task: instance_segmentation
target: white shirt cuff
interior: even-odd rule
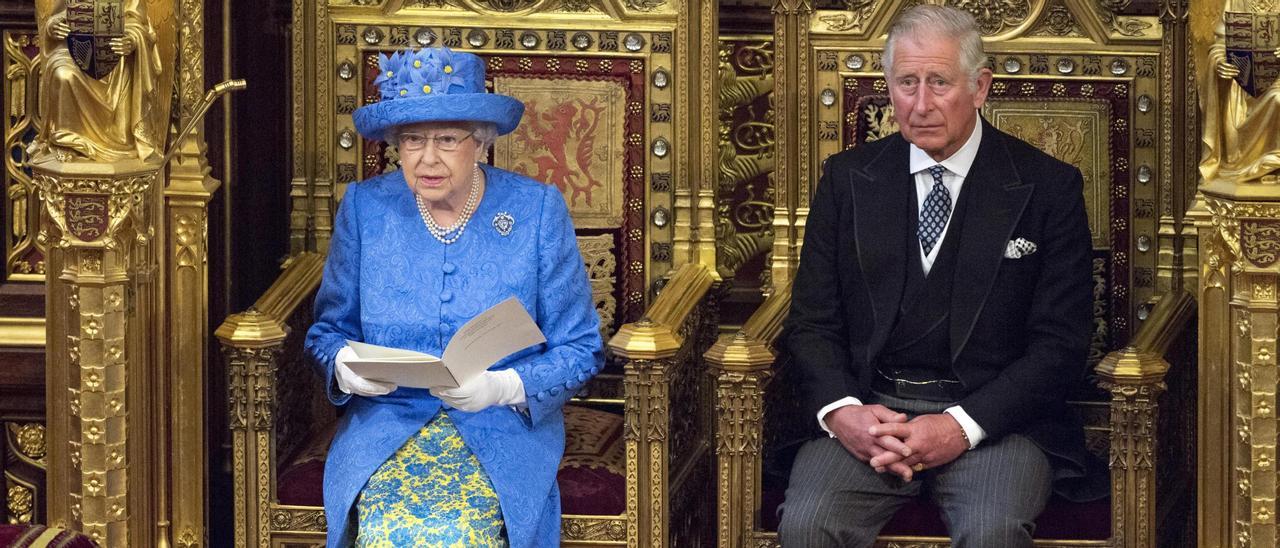
[[[952,415],[961,427],[969,441],[969,449],[975,448],[986,436],[985,430],[965,412],[961,406],[953,406],[944,410],[944,413]]]
[[[823,419],[827,414],[836,409],[850,405],[862,405],[862,402],[856,397],[846,396],[821,408],[817,414],[817,419],[820,426],[831,437],[835,437],[835,434],[828,428]]]

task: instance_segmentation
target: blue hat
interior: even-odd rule
[[[363,106],[352,114],[357,131],[367,138],[385,140],[387,131],[398,126],[425,122],[448,121],[470,121],[494,123],[500,136],[514,131],[523,114],[525,105],[515,98],[487,92],[485,85],[485,69],[483,61],[474,54],[453,51],[447,48],[426,48],[417,50],[411,49],[380,56],[380,73],[374,82],[380,89],[380,102]]]

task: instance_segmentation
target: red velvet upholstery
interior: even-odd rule
[[[565,407],[566,449],[558,476],[563,514],[618,515],[625,512],[625,465],[622,434],[623,418],[618,414],[572,405]],[[308,445],[278,474],[277,496],[280,503],[290,505],[321,506],[325,453],[332,435],[330,428]]]
[[[1046,508],[1036,521],[1035,538],[1062,540],[1108,540],[1111,535],[1111,511],[1109,498],[1087,503],[1070,502],[1055,495],[1050,500]],[[945,525],[937,506],[923,497],[909,503],[898,511],[882,531],[882,535],[936,536],[941,537],[947,536]],[[761,512],[759,517],[762,530],[776,531],[778,526],[777,507],[782,502],[785,486],[780,486],[766,480],[761,499]]]
[[[624,442],[622,438],[623,417],[619,414],[573,405],[565,407],[566,449],[557,477],[561,493],[562,512],[566,514],[599,515],[619,515],[625,512],[625,471]]]
[[[0,547],[13,548],[43,548],[47,547],[68,548],[95,548],[99,546],[88,537],[79,533],[58,528],[51,528],[41,525],[0,525]]]
[[[324,468],[324,461],[323,457],[292,464],[286,468],[279,474],[277,492],[279,502],[286,505],[323,506],[322,487]]]

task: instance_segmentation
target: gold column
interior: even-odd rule
[[[81,530],[103,546],[152,545],[150,489],[154,482],[148,464],[159,453],[148,422],[152,379],[147,373],[152,365],[141,333],[154,319],[145,299],[155,281],[142,275],[154,268],[150,237],[155,223],[152,213],[156,165],[138,162],[96,163],[67,163],[52,158],[33,164],[34,180],[48,215],[42,230],[49,244],[47,295],[47,396],[49,443],[49,524]]]
[[[722,548],[732,548],[751,545],[751,534],[756,529],[755,519],[760,497],[761,460],[760,453],[763,448],[764,400],[765,386],[773,375],[774,354],[770,348],[779,333],[790,304],[790,284],[784,284],[775,291],[748,320],[739,333],[724,336],[704,355],[716,379],[716,432],[718,544]]]
[[[718,155],[718,27],[718,2],[699,2],[681,13],[676,34],[682,38],[682,45],[676,52],[676,92],[678,104],[677,114],[684,137],[677,145],[677,176],[673,201],[674,216],[673,229],[673,267],[689,262],[714,266],[716,262],[715,219],[715,198],[719,172],[717,161]]]
[[[670,328],[649,320],[642,320],[636,324],[625,324],[608,344],[614,353],[627,361],[624,376],[624,440],[626,460],[626,515],[628,546],[663,547],[667,541],[665,530],[668,514],[667,502],[662,485],[668,475],[667,466],[668,446],[666,416],[669,410],[669,395],[666,373],[682,342]]]
[[[268,516],[271,501],[273,464],[270,457],[274,431],[272,419],[275,396],[274,380],[279,356],[287,335],[284,320],[255,310],[233,315],[217,330],[216,335],[222,342],[228,365],[228,390],[229,394],[228,423],[232,433],[233,482],[235,541],[237,548],[265,546],[270,543],[270,523]]]
[[[314,23],[309,23],[314,33],[304,48],[315,57],[307,59],[314,64],[312,79],[306,81],[303,89],[313,88],[315,98],[312,106],[313,150],[307,151],[313,162],[310,167],[311,171],[312,214],[311,221],[314,248],[307,249],[327,253],[333,229],[334,207],[339,198],[334,185],[332,152],[334,131],[332,110],[329,106],[330,86],[332,79],[333,47],[328,1],[294,0],[310,4]]]
[[[1208,215],[1198,223],[1202,256],[1199,433],[1200,546],[1271,546],[1277,543],[1276,520],[1277,474],[1276,467],[1277,419],[1276,329],[1280,306],[1275,292],[1280,274],[1280,197],[1260,199],[1271,188],[1254,185],[1238,189],[1212,183],[1203,189]]]
[[[808,133],[801,123],[808,119],[808,98],[802,95],[800,90],[808,89],[809,23],[812,7],[809,0],[776,0],[772,8],[775,18],[774,42],[775,46],[774,77],[775,81],[776,145],[777,162],[774,174],[775,208],[773,223],[775,237],[770,264],[773,288],[790,282],[798,265],[809,201],[808,183],[810,176]]]
[[[218,183],[209,178],[200,130],[177,151],[165,151],[169,126],[192,128],[203,115],[203,12],[198,0],[129,0],[115,5],[101,2],[90,26],[61,2],[37,1],[43,63],[39,133],[33,145],[31,166],[48,214],[41,236],[50,244],[47,307],[50,522],[86,532],[104,546],[200,546],[205,544],[204,358],[207,335],[205,205]],[[123,33],[124,39],[98,35],[92,46],[96,65],[79,64],[62,37],[73,27],[76,33]],[[179,111],[173,120],[168,110],[176,78]],[[168,183],[159,170],[175,158]]]
[[[691,46],[698,54],[697,64],[698,82],[698,110],[697,123],[690,128],[695,134],[695,142],[698,148],[696,164],[699,169],[696,210],[697,226],[694,232],[694,253],[692,261],[712,267],[712,276],[718,279],[715,231],[716,204],[715,199],[719,181],[718,149],[719,105],[719,44],[718,1],[704,1],[699,3],[699,29]]]
[[[291,258],[284,271],[248,312],[230,315],[214,333],[222,345],[227,364],[228,394],[228,423],[232,439],[232,459],[235,544],[237,548],[268,546],[271,541],[271,510],[273,495],[275,429],[273,419],[276,403],[276,372],[289,330],[288,320],[316,289],[322,278],[324,256],[304,251]]]
[[[1157,398],[1166,390],[1164,378],[1170,366],[1163,355],[1188,322],[1194,309],[1194,301],[1189,293],[1180,291],[1164,293],[1137,335],[1121,350],[1108,353],[1096,368],[1102,388],[1111,394],[1110,442],[1113,519],[1113,546],[1127,548],[1151,547],[1156,545],[1155,517],[1156,499],[1156,427],[1158,412]]]
[[[208,448],[204,428],[208,324],[207,205],[220,183],[209,175],[203,124],[197,122],[186,138],[176,144],[168,185],[164,190],[166,253],[164,276],[167,298],[163,306],[169,335],[167,346],[162,348],[165,361],[170,364],[161,383],[169,403],[169,415],[158,420],[158,434],[168,441],[171,467],[159,458],[157,474],[166,480],[158,484],[162,538],[171,538],[176,546],[185,548],[207,545],[207,536],[205,508]],[[196,0],[180,0],[179,5],[179,44],[177,92],[179,98],[178,129],[204,116],[200,108],[205,90],[204,14],[203,3]]]
[[[675,179],[672,201],[673,216],[672,229],[672,257],[673,267],[694,261],[696,254],[695,242],[698,235],[697,196],[700,185],[694,179],[702,176],[702,169],[698,167],[697,159],[701,149],[697,141],[701,129],[697,127],[701,117],[699,110],[698,82],[701,78],[696,69],[696,61],[690,59],[690,50],[699,55],[697,30],[699,10],[683,10],[677,21],[676,34],[679,46],[675,49],[675,112],[676,126],[682,129],[682,134],[676,143]]]
[[[1198,322],[1199,341],[1198,348],[1197,455],[1198,547],[1218,548],[1236,545],[1230,539],[1232,490],[1229,454],[1233,445],[1232,425],[1234,421],[1229,406],[1229,398],[1234,386],[1235,369],[1231,364],[1231,342],[1236,338],[1232,316],[1232,290],[1231,270],[1239,255],[1235,226],[1215,226],[1231,222],[1220,214],[1232,211],[1223,209],[1224,204],[1215,200],[1214,205],[1219,211],[1218,219],[1208,215],[1208,210],[1195,212],[1200,246],[1200,285],[1198,291],[1200,310]],[[1252,326],[1241,324],[1246,330]]]
[[[760,460],[746,457],[759,453],[763,446],[763,401],[764,387],[772,374],[770,370],[774,356],[763,343],[751,339],[741,332],[721,339],[705,356],[716,375],[716,407],[718,422],[716,429],[717,484],[719,493],[717,511],[718,546],[725,548],[745,546],[754,527],[754,512],[736,505],[756,501],[760,495]]]
[[[1276,340],[1280,301],[1276,300],[1280,269],[1280,179],[1280,81],[1272,74],[1237,64],[1240,57],[1261,59],[1276,52],[1273,34],[1263,30],[1274,27],[1280,12],[1274,2],[1225,1],[1191,4],[1189,32],[1199,78],[1197,91],[1200,105],[1200,196],[1194,213],[1200,246],[1200,314],[1198,436],[1199,545],[1207,548],[1230,546],[1273,546],[1277,544],[1277,403]]]
[[[1188,43],[1189,0],[1161,0],[1160,20],[1163,30],[1161,34],[1160,73],[1161,111],[1159,212],[1157,234],[1157,252],[1155,290],[1157,294],[1195,287],[1197,266],[1195,260],[1196,239],[1194,226],[1185,216],[1194,195],[1198,142],[1198,134],[1187,128],[1194,128],[1196,123],[1195,69]]]
[[[310,182],[312,159],[311,136],[313,132],[314,107],[313,94],[309,92],[307,83],[315,78],[309,60],[314,54],[315,31],[313,21],[307,12],[318,3],[307,0],[292,0],[291,63],[291,81],[292,97],[291,101],[292,139],[292,178],[290,182],[290,255],[314,249],[311,237],[310,220],[313,214]]]

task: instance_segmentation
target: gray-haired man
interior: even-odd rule
[[[808,442],[798,453],[781,513],[780,535],[785,546],[869,546],[896,509],[923,491],[938,503],[956,545],[982,547],[1030,546],[1035,520],[1054,488],[1074,498],[1089,498],[1082,426],[1065,404],[1066,393],[1084,374],[1091,326],[1091,245],[1079,171],[990,126],[978,114],[993,81],[974,20],[966,11],[923,4],[903,11],[891,27],[883,61],[899,133],[830,157],[814,198],[784,342],[794,361],[805,402],[829,437]]]

